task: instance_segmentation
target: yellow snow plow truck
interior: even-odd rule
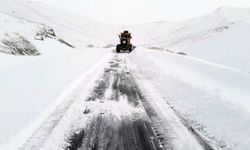
[[[116,47],[116,52],[119,53],[123,51],[130,52],[132,51],[133,47],[131,43],[131,39],[132,39],[131,33],[128,32],[130,31],[125,31],[119,35],[120,41],[120,45],[119,43]]]

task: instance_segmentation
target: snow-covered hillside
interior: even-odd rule
[[[250,49],[249,41],[250,37],[250,9],[246,8],[239,8],[221,7],[215,11],[210,14],[189,20],[181,22],[160,22],[143,25],[138,25],[131,27],[132,32],[135,36],[134,38],[137,44],[147,47],[156,47],[160,49],[167,49],[171,51],[180,52],[184,52],[188,55],[200,58],[217,63],[239,69],[246,72],[250,72],[250,65],[249,61]]]
[[[8,32],[18,32],[23,31],[20,33],[26,32],[30,32],[33,39],[35,33],[39,31],[33,29],[35,25],[39,30],[39,24],[44,24],[54,29],[57,36],[78,48],[83,48],[87,45],[94,44],[97,46],[105,46],[108,44],[112,44],[116,38],[117,33],[113,31],[117,28],[110,25],[108,25],[97,23],[81,16],[76,14],[70,13],[62,9],[39,2],[31,1],[22,1],[16,0],[18,1],[10,0],[12,1],[2,0],[0,6],[1,14],[5,14],[5,17],[1,17],[2,20],[1,23],[2,30],[8,30]],[[14,23],[12,18],[16,18],[19,23]],[[33,28],[29,29],[22,27],[32,26],[33,24]],[[6,28],[10,26],[8,26],[8,20],[10,23],[12,28]],[[110,35],[110,38],[107,38],[107,35]],[[29,25],[22,25],[24,24],[31,24]]]

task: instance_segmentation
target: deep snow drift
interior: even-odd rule
[[[210,14],[182,22],[161,22],[127,27],[133,34],[133,41],[138,47],[129,57],[131,70],[139,85],[149,97],[157,97],[165,101],[164,105],[167,104],[191,126],[217,148],[234,149],[250,149],[249,111],[250,65],[248,58],[250,54],[249,47],[250,32],[249,28],[250,22],[250,9],[226,8],[221,8]],[[0,129],[0,149],[16,149],[24,144],[33,132],[43,123],[55,119],[47,118],[57,106],[62,106],[62,112],[67,108],[66,104],[70,103],[80,91],[84,94],[76,98],[81,98],[87,95],[88,91],[112,55],[113,45],[117,43],[117,34],[124,28],[95,22],[78,15],[66,11],[40,2],[28,1],[1,0],[0,5],[0,115],[1,120]],[[10,55],[13,49],[4,45],[4,40],[14,39],[22,39],[20,43],[25,43],[34,50],[36,56],[18,56]],[[42,36],[44,27],[53,29],[56,36]],[[73,91],[79,83],[85,84],[79,91]],[[152,103],[159,105],[161,101],[152,98]],[[176,52],[185,52],[188,56],[172,54]],[[54,134],[51,139],[61,139]],[[14,47],[27,48],[22,44]],[[82,108],[80,104],[77,110]],[[73,120],[78,118],[70,118]]]

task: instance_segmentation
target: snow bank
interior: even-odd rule
[[[156,89],[157,93],[173,106],[180,114],[186,118],[193,127],[206,136],[212,141],[216,141],[217,145],[222,146],[226,144],[228,148],[237,149],[250,149],[249,144],[250,140],[249,136],[250,132],[250,128],[248,125],[250,122],[250,104],[248,99],[250,96],[250,75],[231,68],[205,61],[195,58],[173,54],[166,53],[139,48],[130,57],[132,64],[137,65],[136,70],[133,71],[137,79],[151,83],[152,89]]]
[[[57,55],[33,58],[21,57],[20,58],[12,57],[0,56],[0,62],[6,64],[15,64],[12,66],[0,68],[1,72],[0,77],[1,81],[0,90],[1,88],[0,115],[2,124],[0,129],[1,139],[0,138],[1,143],[5,142],[9,137],[18,133],[21,129],[30,124],[38,116],[55,100],[66,85],[70,84],[71,81],[85,72],[94,64],[99,60],[104,57],[110,50],[95,50],[91,49],[80,52],[69,52],[73,50],[65,49],[63,53],[62,47],[56,47],[56,49],[50,48],[51,51],[61,48]]]

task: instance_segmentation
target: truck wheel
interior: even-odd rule
[[[121,46],[117,45],[116,50],[117,53],[120,53],[120,47]]]
[[[133,46],[131,44],[129,47],[129,52],[132,52],[133,48]]]

